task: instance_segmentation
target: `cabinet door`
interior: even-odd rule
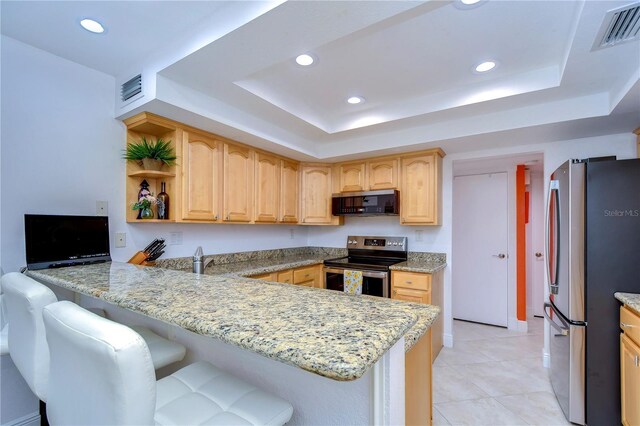
[[[364,191],[366,186],[365,179],[365,174],[366,168],[364,162],[357,163],[350,163],[339,165],[340,192]]]
[[[400,201],[401,224],[430,224],[435,225],[439,224],[439,208],[440,158],[436,153],[414,157],[403,158],[401,171],[402,175]]]
[[[219,212],[220,172],[221,167],[220,154],[220,144],[214,140],[194,133],[184,132],[183,136],[182,155],[183,182],[182,189],[182,219],[189,220],[203,220],[214,221],[218,220]]]
[[[398,188],[398,160],[394,159],[387,160],[382,160],[372,161],[368,163],[368,184],[369,190],[394,189]]]
[[[640,425],[640,348],[630,339],[625,334],[621,334],[621,412],[622,422],[624,426]]]
[[[298,223],[299,219],[299,215],[298,211],[299,207],[299,165],[296,163],[283,160],[282,159],[281,164],[280,206],[280,221],[287,223]]]
[[[293,284],[293,270],[286,270],[277,273],[277,281],[281,283],[284,283]]]
[[[247,148],[225,143],[224,146],[224,169],[223,220],[230,222],[248,222],[252,221],[253,201],[254,197],[253,188],[254,169],[253,164],[253,151]]]
[[[280,188],[280,160],[276,157],[260,153],[256,153],[255,160],[255,171],[256,177],[255,182],[256,186],[255,197],[255,222],[266,222],[275,223],[278,219]]]
[[[415,290],[400,288],[394,288],[392,291],[392,299],[402,300],[417,303],[430,304],[431,300],[431,291]]]
[[[331,209],[331,167],[322,165],[314,166],[307,165],[302,167],[302,223],[313,224],[330,224],[332,220]]]

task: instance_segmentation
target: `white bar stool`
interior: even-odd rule
[[[23,377],[34,394],[42,401],[47,402],[47,387],[49,376],[49,354],[42,317],[42,311],[45,306],[58,301],[55,294],[46,286],[22,274],[15,272],[3,275],[0,282],[4,296],[8,320],[8,339],[10,355],[20,373]],[[183,359],[186,352],[184,345],[164,339],[146,328],[145,334],[152,337],[149,349],[157,352],[154,367],[157,369]]]
[[[149,352],[144,340],[130,328],[98,316],[70,302],[63,301],[48,305],[43,311],[47,340],[51,356],[51,369],[47,415],[52,424],[134,425],[282,425],[291,419],[293,409],[290,403],[255,387],[204,362],[194,363],[156,382]]]

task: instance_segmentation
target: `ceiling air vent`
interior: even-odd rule
[[[613,46],[621,43],[640,39],[640,2],[632,4],[607,12],[602,25],[597,36],[592,50],[600,49]]]
[[[121,98],[122,102],[126,102],[132,99],[138,95],[142,92],[142,79],[141,74],[139,74],[121,85]]]

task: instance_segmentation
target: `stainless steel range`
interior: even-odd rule
[[[331,290],[344,291],[344,270],[358,270],[363,272],[363,286],[362,293],[383,297],[390,297],[390,266],[407,260],[407,237],[348,236],[347,241],[348,256],[324,261],[324,269],[326,288]]]

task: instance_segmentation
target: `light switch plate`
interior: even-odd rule
[[[422,242],[423,240],[423,230],[416,230],[415,233],[415,238],[416,242]]]
[[[96,201],[96,215],[101,216],[108,216],[108,202],[106,201]]]
[[[126,233],[122,232],[120,233],[116,233],[115,236],[115,247],[118,248],[122,248],[126,247]]]

